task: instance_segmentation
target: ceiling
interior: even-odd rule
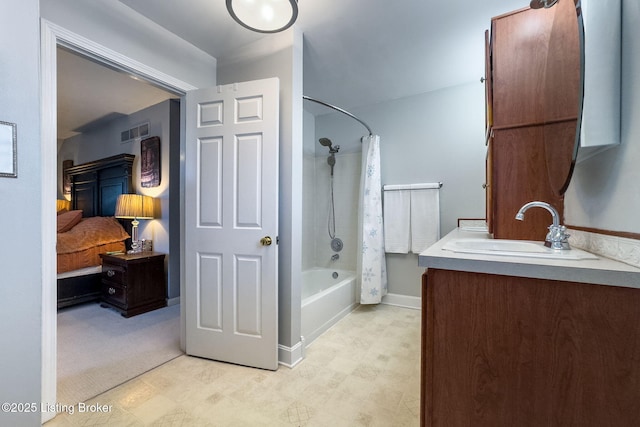
[[[422,0],[299,0],[299,16],[295,26],[304,33],[304,94],[349,109],[413,95],[451,86],[478,81],[484,72],[484,31],[489,27],[490,18],[528,5],[528,0],[450,0],[444,1]],[[85,60],[81,65],[77,56],[66,52],[59,57],[58,86],[59,138],[65,138],[93,123],[121,114],[126,115],[172,96],[149,85]],[[237,24],[228,14],[223,0],[191,0],[171,1],[145,0],[118,0],[123,4],[216,58],[219,66],[238,59],[238,53],[257,40],[268,46],[270,37],[275,41],[275,36],[251,32]]]
[[[58,47],[57,54],[57,112],[58,140],[63,140],[101,125],[120,116],[125,116],[175,96],[122,72],[111,69],[71,52]]]

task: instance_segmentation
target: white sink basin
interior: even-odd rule
[[[598,257],[592,254],[579,249],[563,250],[555,250],[545,247],[542,242],[523,241],[517,240],[489,239],[456,239],[448,242],[441,248],[444,250],[465,253],[495,255],[517,257],[529,257],[555,259],[569,260],[598,259]]]

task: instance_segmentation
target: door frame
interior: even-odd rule
[[[57,47],[62,46],[77,52],[109,67],[129,73],[180,96],[183,104],[186,91],[198,89],[192,85],[103,46],[47,20],[41,18],[41,158],[42,178],[41,189],[42,279],[42,296],[41,395],[41,402],[55,405],[57,396],[56,385],[57,348],[56,261],[56,222],[54,209],[56,196],[57,170]],[[184,154],[184,114],[181,110],[181,125],[180,152]],[[181,347],[184,347],[184,309],[181,304],[181,326],[180,331]],[[184,295],[183,267],[184,261],[182,249],[180,253],[181,277],[181,295]],[[184,192],[182,188],[179,196],[180,208],[180,218],[184,217]],[[55,414],[48,412],[42,412],[42,423],[54,418]],[[184,176],[184,161],[180,162],[180,175]],[[184,235],[180,231],[180,247],[184,247]],[[182,187],[184,182],[180,180]]]

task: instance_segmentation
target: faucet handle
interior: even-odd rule
[[[571,249],[567,239],[571,236],[566,231],[566,226],[562,225],[549,225],[549,232],[547,235],[545,242],[545,246],[552,249],[565,250]]]

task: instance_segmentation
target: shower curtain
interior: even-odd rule
[[[387,294],[387,281],[383,226],[381,189],[379,135],[371,135],[362,138],[362,162],[358,230],[358,250],[357,275],[361,291],[360,304],[376,304],[381,302],[383,296]]]

